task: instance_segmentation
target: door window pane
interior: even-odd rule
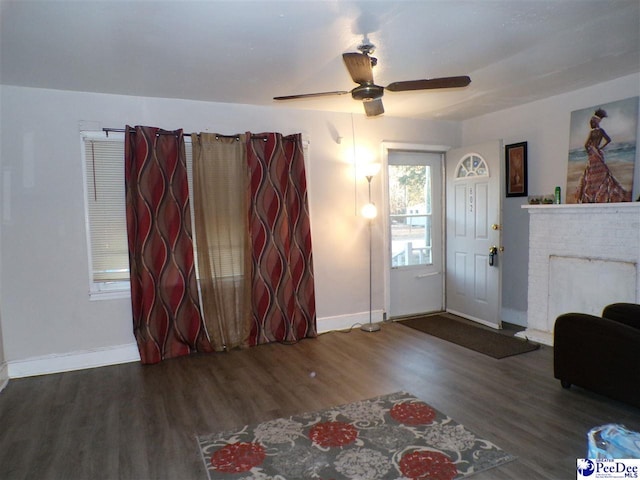
[[[456,178],[463,178],[475,176],[488,176],[489,172],[488,171],[487,165],[484,159],[474,154],[470,154],[461,159],[456,169]]]
[[[432,214],[431,171],[429,166],[403,165],[388,165],[390,215],[391,241],[391,258],[392,268],[396,268],[417,265],[432,265],[432,234],[431,230]]]

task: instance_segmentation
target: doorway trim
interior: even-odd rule
[[[405,150],[446,155],[444,154],[453,147],[445,145],[436,145],[402,142],[383,141],[381,145],[381,175],[383,192],[384,214],[381,215],[382,219],[383,268],[384,296],[384,320],[387,320],[386,316],[390,309],[391,298],[390,285],[390,281],[391,247],[389,241],[389,202],[388,179],[388,163],[389,151],[394,150]],[[442,234],[442,250],[443,274],[446,270],[446,218],[445,214],[446,186],[446,182],[445,171],[446,163],[443,158],[441,163],[442,183],[442,189],[443,195],[441,207],[443,213],[441,220],[442,226],[441,230]],[[443,275],[443,301],[442,305],[446,307],[446,286],[445,275]]]

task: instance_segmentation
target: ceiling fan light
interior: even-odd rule
[[[384,88],[374,84],[362,84],[352,90],[352,98],[356,100],[367,101],[371,101],[376,100],[382,97],[384,93]]]

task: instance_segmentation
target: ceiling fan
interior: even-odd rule
[[[353,99],[362,101],[366,115],[370,117],[384,114],[384,108],[381,99],[385,90],[394,92],[464,87],[470,84],[471,80],[468,76],[457,76],[394,82],[384,87],[376,85],[373,78],[373,68],[377,63],[377,59],[369,55],[375,51],[375,46],[365,40],[358,48],[361,53],[353,52],[343,53],[343,60],[352,80],[359,85],[349,91],[333,91],[274,97],[274,100],[288,100],[333,95],[340,95],[351,93]]]

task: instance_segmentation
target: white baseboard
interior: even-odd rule
[[[7,363],[3,362],[1,363],[0,364],[0,392],[7,386],[9,379],[9,375]]]
[[[137,345],[133,343],[88,351],[72,352],[63,354],[29,358],[22,360],[8,362],[8,378],[18,378],[86,369],[131,362],[140,361]]]
[[[526,340],[545,345],[549,346],[553,346],[554,340],[553,333],[534,329],[526,329],[526,330],[516,333],[515,336]]]
[[[364,324],[370,322],[369,311],[359,313],[329,317],[317,318],[317,325],[318,333],[325,333],[330,331],[343,330],[347,330],[353,327],[359,327]],[[376,323],[383,321],[383,310],[375,310],[371,312],[371,322]]]
[[[18,378],[57,373],[119,364],[124,363],[140,361],[137,345],[133,344],[122,345],[87,351],[83,351],[37,357],[14,361],[10,361],[5,364],[0,365],[0,390],[4,387],[10,378]],[[350,329],[369,322],[369,311],[354,314],[326,317],[317,319],[318,333],[325,333],[330,331]],[[371,321],[375,323],[383,321],[383,310],[372,311]]]

